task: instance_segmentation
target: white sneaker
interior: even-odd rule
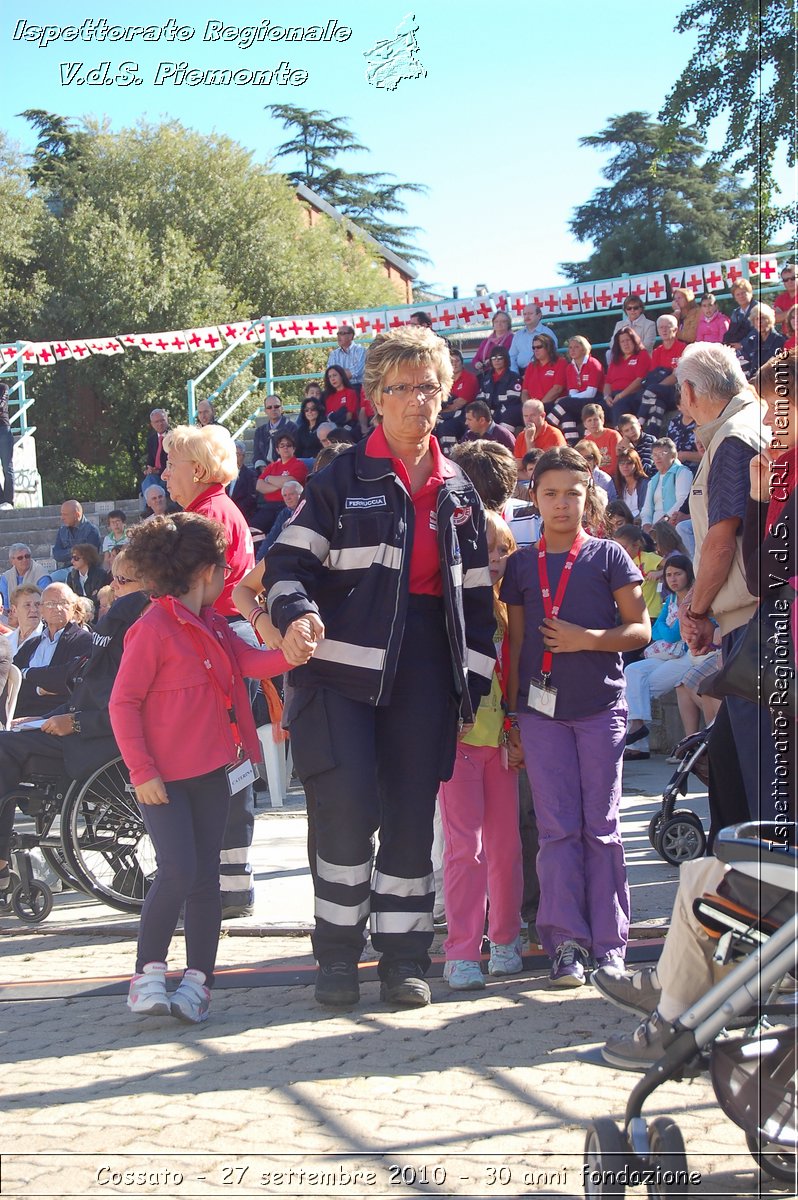
[[[450,960],[445,963],[443,975],[444,979],[452,990],[477,990],[484,989],[486,985],[479,962],[470,960]]]
[[[136,1015],[147,1016],[161,1016],[170,1014],[170,1005],[166,987],[167,964],[155,962],[145,965],[141,973],[134,975],[131,980],[127,1002],[128,1009]]]
[[[188,1023],[199,1023],[207,1020],[210,1001],[210,990],[205,985],[205,975],[200,971],[193,969],[187,969],[177,989],[171,999],[171,1015]]]
[[[516,939],[513,943],[505,944],[490,943],[490,956],[488,968],[489,974],[496,976],[514,975],[522,972],[524,968],[520,948],[520,939]]]

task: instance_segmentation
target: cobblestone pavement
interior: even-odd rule
[[[543,971],[489,983],[484,992],[456,995],[438,978],[432,979],[433,1005],[424,1010],[392,1011],[379,1002],[377,982],[364,982],[361,1004],[351,1012],[328,1013],[315,1006],[308,986],[217,987],[210,1020],[202,1027],[183,1026],[169,1018],[140,1021],[128,1015],[122,995],[8,999],[10,988],[0,989],[0,1025],[6,1065],[3,1073],[2,1196],[252,1196],[581,1196],[584,1131],[590,1118],[621,1115],[636,1077],[599,1065],[598,1047],[610,1035],[631,1029],[634,1022],[587,987],[563,994],[548,990]],[[254,919],[229,924],[220,948],[220,967],[303,967],[311,964],[306,928],[312,913],[302,814],[295,796],[284,810],[262,812],[257,822],[258,905]],[[102,979],[126,975],[131,968],[133,923],[128,919],[64,892],[45,926],[25,931],[13,917],[0,916],[3,982]],[[720,1114],[706,1078],[661,1087],[646,1106],[646,1116],[673,1115],[685,1135],[690,1169],[701,1177],[692,1194],[704,1196],[785,1195],[759,1176],[741,1132]],[[670,912],[676,876],[649,848],[645,830],[669,768],[654,759],[628,772],[623,814],[636,924],[661,927]],[[172,961],[179,967],[182,945],[177,938]]]

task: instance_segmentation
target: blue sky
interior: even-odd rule
[[[578,146],[578,137],[599,131],[610,116],[636,108],[655,113],[691,51],[694,38],[672,33],[683,3],[672,0],[649,6],[632,6],[619,0],[572,0],[566,7],[539,0],[505,0],[500,6],[480,0],[384,0],[380,3],[296,3],[270,9],[230,0],[219,7],[205,3],[77,5],[73,0],[29,6],[5,0],[0,25],[4,82],[0,125],[29,152],[35,143],[28,124],[13,115],[27,108],[41,108],[74,118],[106,116],[114,129],[137,121],[174,118],[197,130],[223,132],[239,140],[264,162],[286,134],[263,110],[269,103],[290,103],[342,115],[368,151],[342,162],[348,169],[386,172],[427,185],[428,195],[408,198],[408,223],[423,227],[420,243],[433,262],[421,274],[447,294],[455,284],[467,296],[477,283],[514,290],[560,282],[559,261],[584,257],[590,249],[575,242],[566,228],[572,211],[599,185],[604,156]],[[13,37],[19,21],[62,27],[104,17],[111,25],[165,25],[170,20],[195,32],[188,41],[108,42],[55,39],[47,47]],[[409,12],[415,14],[424,79],[402,81],[394,92],[375,88],[366,81],[364,52],[378,39],[389,37]],[[160,64],[185,62],[198,70],[275,68],[283,61],[309,75],[301,86],[221,86],[154,85]],[[345,42],[261,42],[244,49],[235,41],[203,40],[209,20],[237,27],[256,26],[268,18],[272,25],[348,25],[353,35]],[[64,84],[62,63],[82,63],[76,74],[109,60],[113,75],[124,61],[136,62],[142,82],[133,86]],[[721,125],[708,131],[715,144],[723,130]]]

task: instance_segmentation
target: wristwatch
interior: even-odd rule
[[[72,727],[72,734],[81,734],[81,728],[80,721],[78,713],[71,713]]]

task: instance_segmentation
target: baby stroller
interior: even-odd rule
[[[724,877],[730,889],[697,901],[695,910],[706,928],[720,935],[715,958],[720,962],[741,954],[747,955],[672,1025],[673,1038],[663,1055],[638,1082],[628,1101],[622,1131],[611,1118],[598,1118],[588,1128],[584,1159],[585,1195],[596,1197],[623,1197],[627,1185],[649,1184],[649,1196],[685,1196],[690,1194],[688,1167],[682,1135],[673,1120],[661,1116],[648,1125],[640,1113],[645,1102],[662,1082],[680,1078],[699,1052],[708,1056],[711,1082],[722,1110],[745,1131],[748,1148],[763,1170],[776,1180],[794,1182],[797,1164],[795,995],[779,1004],[779,987],[786,974],[796,972],[798,864],[794,826],[789,826],[791,846],[781,840],[785,827],[749,822],[720,831],[715,842],[715,855],[734,868]],[[722,1030],[738,1030],[716,1043]]]
[[[664,791],[660,808],[651,819],[648,831],[649,841],[659,856],[672,865],[676,865],[702,857],[706,848],[706,838],[700,818],[691,809],[675,809],[679,797],[686,795],[690,773],[694,773],[704,786],[708,785],[707,747],[711,725],[705,729],[682,739],[674,748],[672,756],[680,759]]]

